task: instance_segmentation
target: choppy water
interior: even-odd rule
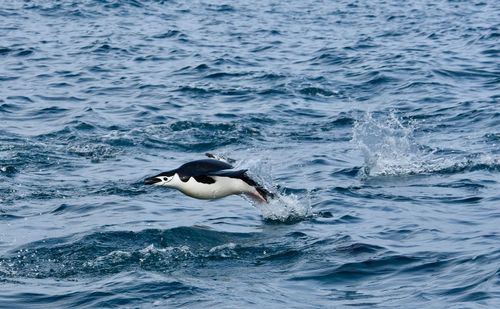
[[[324,308],[350,306],[492,308],[500,306],[500,77],[498,1],[383,1],[366,4],[362,1],[230,1],[35,1],[0,1],[0,307],[249,307]],[[201,157],[207,151],[229,156],[281,196],[267,207],[255,206],[237,196],[209,202],[191,199],[175,191],[143,186],[143,178]]]

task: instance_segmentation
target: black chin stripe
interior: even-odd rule
[[[193,177],[196,181],[200,183],[211,184],[215,183],[215,180],[211,177],[204,175],[201,175],[197,176],[193,176]]]

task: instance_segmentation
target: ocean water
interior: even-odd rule
[[[31,1],[0,1],[0,308],[177,308],[254,308],[338,308],[355,306],[365,308],[500,308],[500,1],[474,1],[244,1],[35,0]],[[144,178],[205,156],[206,151],[228,157],[278,196],[267,205],[255,205],[237,195],[214,201],[193,200],[177,191],[143,185]]]

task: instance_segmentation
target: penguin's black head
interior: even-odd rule
[[[176,170],[171,170],[173,171],[169,171],[161,173],[155,176],[150,177],[145,179],[144,182],[145,185],[164,185],[171,181],[176,172]]]

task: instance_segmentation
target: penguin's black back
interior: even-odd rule
[[[185,176],[189,177],[193,176],[206,175],[228,169],[232,169],[233,166],[225,162],[213,159],[201,159],[203,160],[198,160],[186,163],[179,167],[176,171],[180,176]]]

